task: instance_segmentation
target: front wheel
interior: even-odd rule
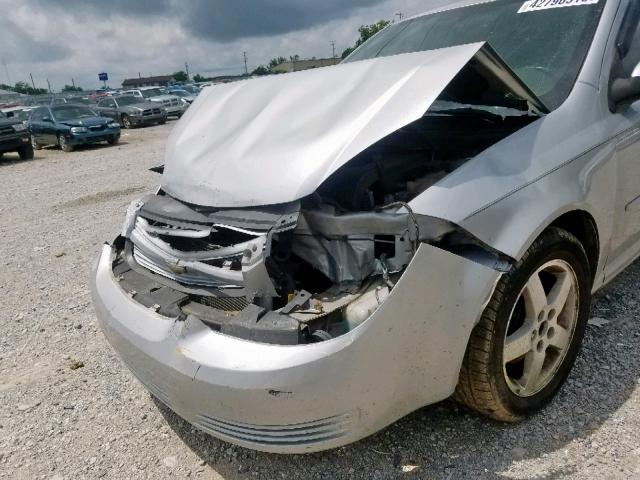
[[[58,137],[58,143],[61,149],[65,152],[70,153],[68,152],[73,152],[74,148],[74,146],[69,144],[67,138],[62,134],[61,133]]]
[[[126,115],[122,115],[122,126],[126,129],[131,129],[133,126],[132,122],[129,116],[125,114]]]
[[[569,375],[579,350],[587,323],[591,299],[591,279],[589,263],[583,246],[574,236],[562,229],[551,228],[537,239],[514,269],[500,280],[492,297],[471,337],[461,371],[459,382],[454,397],[474,410],[501,421],[516,422],[539,411],[554,397]]]
[[[115,135],[113,136],[107,140],[108,144],[114,146],[112,145],[116,145],[119,143],[120,137],[119,135]]]
[[[34,150],[31,144],[29,144],[22,146],[18,151],[21,160],[30,160],[34,158]]]

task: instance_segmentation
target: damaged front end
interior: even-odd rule
[[[239,338],[265,343],[288,345],[312,343],[331,339],[355,329],[374,313],[389,295],[398,278],[410,263],[420,243],[429,243],[501,271],[509,269],[510,260],[451,223],[439,219],[415,214],[405,202],[397,202],[366,212],[348,212],[323,200],[319,194],[303,201],[274,207],[222,210],[188,205],[163,193],[148,196],[132,204],[121,235],[114,244],[113,272],[121,287],[132,299],[164,316],[181,319],[195,317],[216,331]]]
[[[486,43],[352,64],[304,76],[231,86],[193,105],[194,119],[172,134],[162,190],[131,205],[122,233],[114,246],[113,271],[121,286],[134,300],[170,318],[197,318],[214,330],[230,336],[268,344],[295,345],[327,341],[356,329],[380,307],[415,257],[421,244],[428,244],[500,272],[508,271],[513,261],[456,224],[415,211],[410,204],[423,193],[487,149],[540,118],[546,109]],[[206,110],[231,109],[234,101],[240,103],[227,131],[212,131],[198,116],[206,117]],[[318,89],[332,89],[343,104],[349,105],[349,115],[340,114],[339,101],[326,106],[299,84],[306,78]],[[293,124],[269,121],[276,112],[282,116],[287,112],[302,116],[303,133]],[[317,105],[317,114],[299,114],[300,106],[291,99],[306,100]],[[309,131],[317,131],[320,138],[298,144],[295,140]],[[273,138],[286,139],[288,149],[274,148]],[[426,100],[416,97],[422,85],[430,85]],[[253,112],[246,101],[254,96],[261,110]],[[355,85],[345,84],[344,73],[361,79]],[[250,135],[240,124],[253,126],[256,135]],[[286,96],[280,94],[287,85],[296,91]],[[196,134],[201,141],[191,143]]]

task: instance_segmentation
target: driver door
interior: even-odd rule
[[[623,128],[616,140],[617,181],[614,231],[611,246],[608,269],[608,276],[614,275],[634,259],[640,251],[640,100],[627,107],[623,107],[613,115],[619,115]],[[634,1],[630,6],[617,41],[621,54],[621,62],[614,66],[613,75],[619,75],[623,78],[629,78],[640,73],[636,68],[640,63],[640,6]]]

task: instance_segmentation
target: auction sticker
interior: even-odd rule
[[[536,11],[557,8],[585,5],[595,4],[599,3],[599,0],[528,0],[523,5],[518,12],[519,13],[535,12]]]

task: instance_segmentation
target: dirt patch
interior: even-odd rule
[[[86,195],[54,206],[52,210],[56,211],[93,205],[113,200],[120,197],[124,197],[129,195],[147,190],[147,187],[143,186],[134,187],[118,190],[105,191],[94,194]]]

